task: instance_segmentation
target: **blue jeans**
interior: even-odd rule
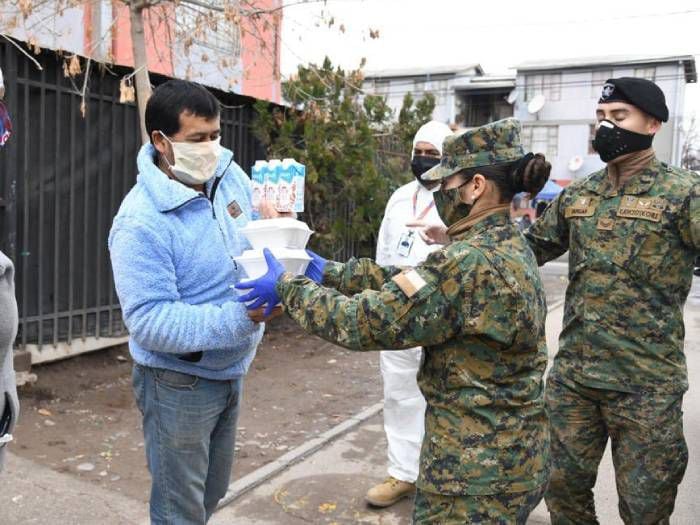
[[[176,525],[198,525],[206,523],[227,491],[233,462],[236,428],[242,388],[242,378],[226,381],[215,381],[168,370],[146,367],[135,364],[132,379],[137,404],[143,416],[143,426],[148,467],[152,477],[150,504],[151,524]]]

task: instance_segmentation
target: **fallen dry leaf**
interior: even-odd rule
[[[336,510],[337,505],[336,503],[332,503],[328,502],[330,503],[325,503],[321,504],[318,508],[319,512],[324,513],[328,513],[332,512]]]

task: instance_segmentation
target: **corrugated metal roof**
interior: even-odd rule
[[[422,67],[397,69],[390,69],[371,71],[365,72],[365,79],[395,78],[400,77],[417,77],[451,75],[467,72],[471,70],[476,70],[476,75],[483,75],[483,70],[478,62],[471,64],[452,66]]]
[[[694,56],[690,55],[607,55],[609,56],[588,57],[568,58],[537,61],[531,61],[519,64],[514,68],[518,71],[557,70],[563,69],[586,68],[601,66],[620,65],[618,66],[630,65],[653,64],[675,62],[683,62],[686,78],[686,82],[696,82],[697,76]]]

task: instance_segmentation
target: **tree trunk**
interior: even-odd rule
[[[143,12],[146,4],[142,2],[134,2],[129,4],[132,45],[132,51],[134,60],[135,76],[135,83],[142,142],[146,144],[149,140],[145,125],[145,114],[146,104],[151,94],[151,87],[148,70],[144,27],[143,18]]]

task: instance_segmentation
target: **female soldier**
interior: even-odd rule
[[[305,277],[289,275],[267,250],[268,274],[241,286],[253,290],[241,299],[255,308],[267,303],[269,311],[280,299],[287,313],[306,330],[341,346],[358,351],[424,346],[425,354],[418,380],[427,404],[425,431],[414,512],[415,524],[522,523],[541,499],[548,479],[549,432],[543,405],[543,376],[547,360],[545,337],[545,298],[535,259],[520,231],[509,220],[509,203],[516,192],[538,193],[548,178],[550,167],[542,156],[524,155],[520,140],[520,123],[514,119],[506,119],[445,139],[441,163],[422,176],[427,180],[441,180],[441,189],[435,193],[436,206],[452,241],[413,270],[379,266],[369,259],[352,259],[345,264],[326,261],[314,253]]]

